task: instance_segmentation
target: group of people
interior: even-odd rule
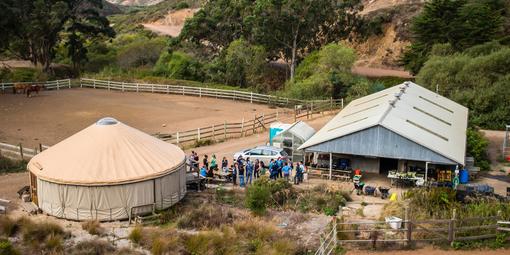
[[[270,179],[275,180],[279,178],[283,178],[288,181],[291,180],[293,171],[296,171],[294,177],[294,183],[297,184],[303,182],[305,167],[302,161],[295,164],[291,161],[279,157],[277,160],[272,159],[267,167],[264,163],[258,159],[252,160],[248,157],[246,159],[241,156],[233,160],[233,164],[229,165],[229,161],[224,156],[221,162],[221,168],[218,167],[218,163],[215,155],[213,154],[210,161],[208,155],[204,155],[201,168],[199,168],[199,155],[193,150],[188,158],[190,167],[195,171],[199,170],[199,175],[203,177],[214,177],[214,171],[218,171],[221,170],[236,187],[237,183],[239,179],[239,186],[245,188],[246,184],[251,184],[253,180],[265,175],[268,169]]]

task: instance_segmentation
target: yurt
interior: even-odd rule
[[[124,124],[112,118],[103,118],[88,127],[33,157],[28,164],[32,201],[45,213],[61,218],[76,220],[84,220],[95,219],[102,221],[106,221],[126,219],[135,214],[141,214],[150,212],[154,209],[162,209],[170,207],[184,197],[186,190],[186,179],[185,156],[184,152],[176,146],[165,142]]]

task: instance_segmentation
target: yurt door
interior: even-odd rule
[[[34,204],[38,206],[37,189],[37,178],[34,174],[30,173],[30,189],[32,201]]]

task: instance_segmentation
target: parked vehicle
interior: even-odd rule
[[[240,156],[241,156],[246,159],[248,157],[253,161],[257,159],[259,159],[259,161],[263,161],[266,166],[268,165],[271,160],[272,159],[276,160],[281,157],[285,160],[287,160],[288,156],[288,154],[281,148],[270,146],[257,146],[257,147],[241,151],[234,154],[234,159],[236,159]]]

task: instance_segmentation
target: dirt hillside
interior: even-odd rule
[[[145,28],[162,35],[169,35],[175,37],[179,35],[184,25],[186,19],[193,16],[199,9],[195,9],[187,8],[188,9],[183,9],[175,11],[169,11],[164,17],[160,19],[155,21],[142,24]]]

